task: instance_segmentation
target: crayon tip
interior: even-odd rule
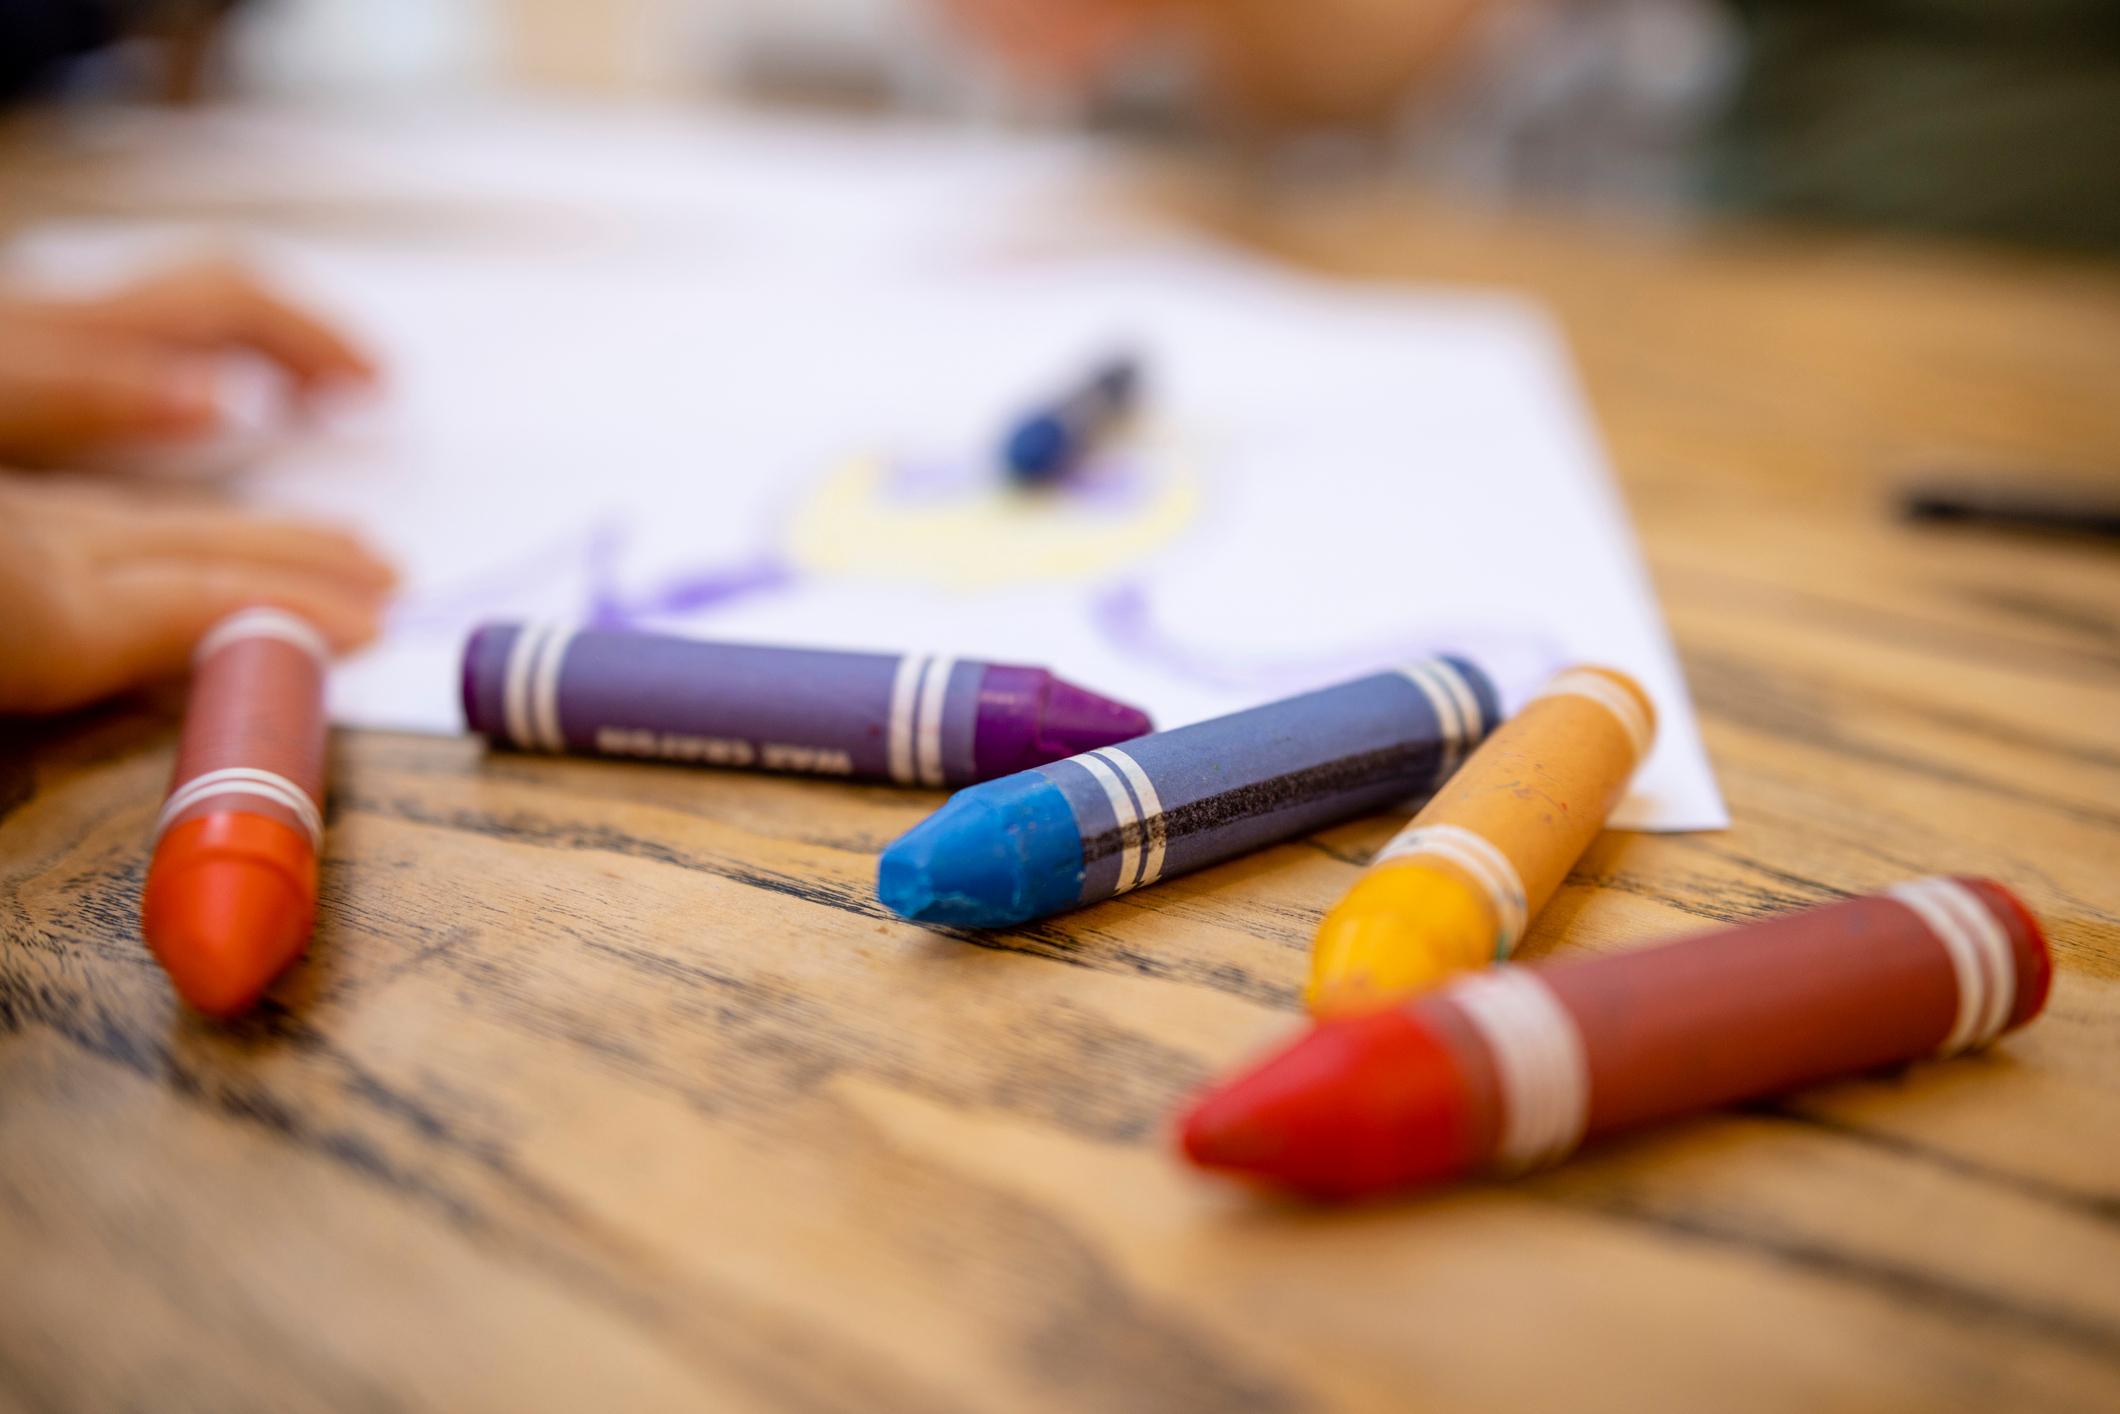
[[[1038,414],[1027,419],[1011,431],[1004,444],[1003,459],[1010,472],[1020,481],[1035,481],[1051,476],[1062,468],[1069,450],[1069,434],[1059,418],[1050,414]]]
[[[1140,710],[1054,677],[1044,700],[1038,726],[1038,748],[1057,760],[1140,737],[1154,730],[1150,717]]]
[[[300,861],[308,859],[307,841],[279,822],[255,815],[235,812],[196,820],[172,830],[158,846],[143,895],[142,930],[148,946],[185,1002],[204,1014],[225,1019],[246,1011],[303,951],[313,926],[314,889]]]
[[[995,901],[996,893],[1005,898],[1014,893],[1006,861],[992,848],[999,835],[981,828],[984,811],[963,809],[954,799],[885,849],[879,861],[878,897],[892,911],[915,921],[982,926],[1011,922]]]
[[[878,866],[878,897],[892,911],[913,921],[979,927],[1009,926],[1074,904],[1083,878],[1080,834],[1064,794],[1034,770],[961,791],[930,816],[885,849]]]
[[[1441,1042],[1402,1008],[1325,1023],[1203,1098],[1182,1122],[1179,1142],[1191,1163],[1324,1199],[1347,1200],[1451,1175],[1470,1166],[1469,1124],[1462,1081]]]
[[[1457,974],[1492,963],[1497,951],[1497,923],[1491,904],[1461,878],[1420,861],[1375,866],[1323,920],[1313,946],[1311,976],[1305,1000],[1314,1016],[1340,1015],[1372,1009],[1434,987]]]

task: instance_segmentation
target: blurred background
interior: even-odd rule
[[[2114,250],[2120,232],[2120,2],[2074,0],[1320,0],[1295,6],[1256,0],[299,0],[0,0],[0,85],[70,105],[115,97],[236,98],[365,106],[541,97],[630,103],[756,105],[909,116],[973,126],[1096,131],[1225,156],[1294,180],[1397,177],[1454,195],[1550,201],[1633,212],[1742,211],[1795,220],[1907,228],[2049,246]]]

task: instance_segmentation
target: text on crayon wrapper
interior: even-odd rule
[[[746,740],[654,731],[646,728],[604,727],[597,731],[596,751],[610,755],[744,768],[756,766],[765,769],[824,775],[850,776],[855,768],[850,754],[842,750],[797,744],[767,742],[754,745]]]

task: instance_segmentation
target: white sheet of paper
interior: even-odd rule
[[[1489,668],[1512,708],[1565,662],[1604,661],[1635,673],[1656,699],[1662,730],[1614,824],[1663,831],[1727,825],[1691,707],[1561,340],[1540,311],[1502,295],[1339,286],[1195,250],[890,277],[666,254],[618,260],[275,240],[258,247],[284,280],[345,316],[385,358],[391,392],[366,422],[302,442],[240,492],[257,503],[353,521],[401,560],[408,586],[385,640],[334,674],[333,713],[345,725],[459,731],[457,654],[471,626],[488,619],[565,616],[752,641],[930,651],[1044,665],[1178,725],[1436,651],[1461,651]],[[1026,495],[1001,482],[993,452],[1009,418],[1119,346],[1141,353],[1149,389],[1143,425],[1066,490]],[[93,239],[56,233],[32,251],[88,258]]]

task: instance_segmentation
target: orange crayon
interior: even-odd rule
[[[1438,984],[1453,974],[1506,958],[1614,809],[1654,738],[1655,718],[1647,696],[1632,679],[1610,668],[1579,666],[1564,670],[1486,740],[1398,836],[1378,853],[1367,872],[1323,921],[1315,942],[1309,1001],[1313,1011],[1326,1014],[1366,1009]]]
[[[204,635],[194,657],[195,674],[169,793],[157,823],[154,850],[142,899],[142,930],[148,946],[186,1003],[209,1015],[226,1019],[248,1009],[304,949],[313,925],[322,824],[326,736],[324,680],[329,647],[312,625],[283,610],[254,607],[229,616]]]

